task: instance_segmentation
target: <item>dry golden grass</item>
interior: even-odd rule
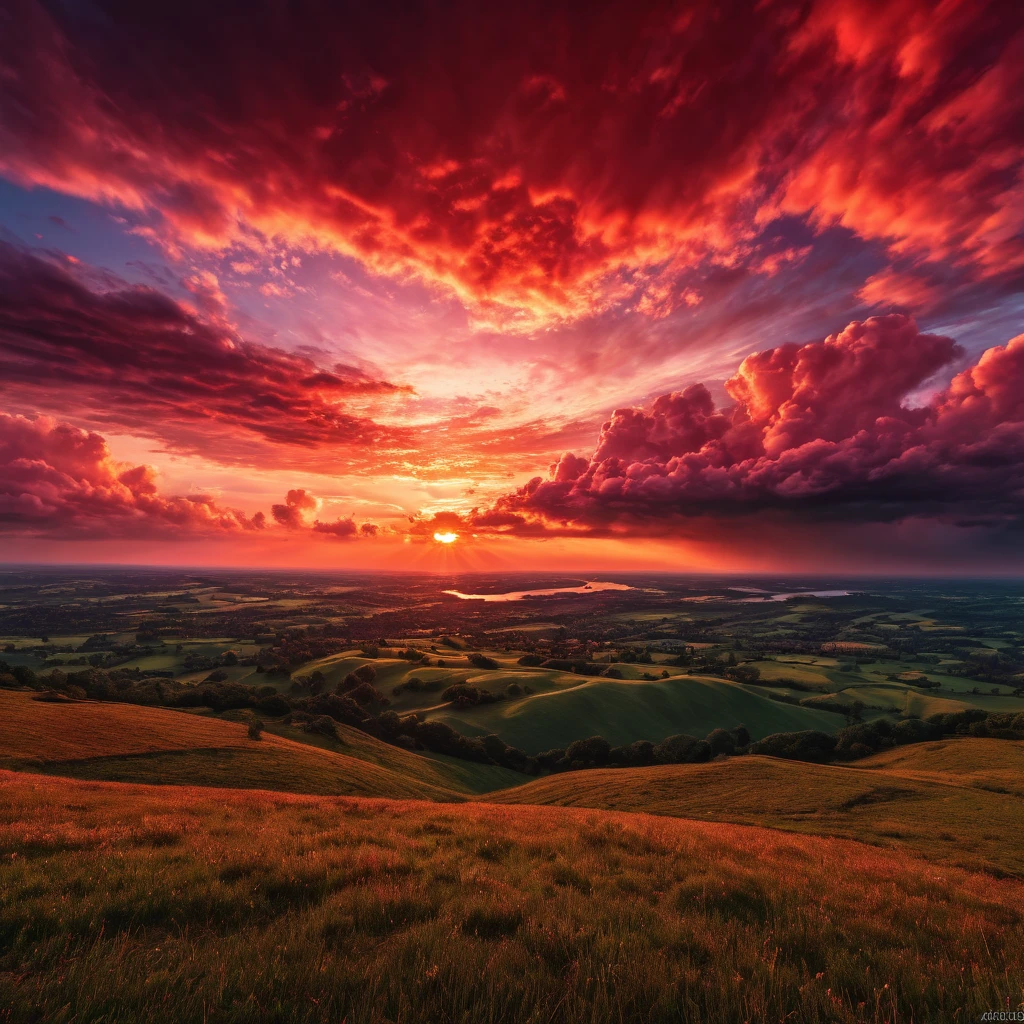
[[[348,795],[457,800],[468,790],[432,762],[422,758],[423,771],[408,774],[388,765],[267,733],[258,741],[249,738],[244,724],[168,709],[86,701],[63,703],[35,701],[28,692],[0,690],[0,767],[111,781],[256,788],[330,795]]]
[[[934,742],[909,745],[882,752],[857,762],[857,767],[877,769],[911,778],[957,785],[967,785],[1024,796],[1024,742],[985,738],[954,738]]]
[[[88,701],[57,703],[33,700],[33,694],[27,691],[0,690],[0,758],[37,759],[51,761],[193,749],[201,747],[243,747],[250,744],[244,726],[168,709]]]
[[[972,1020],[987,1010],[1022,1006],[1024,979],[1023,885],[853,843],[740,826],[578,809],[305,797],[274,793],[118,785],[0,772],[0,1021],[31,1022],[225,1021],[440,1022],[542,1022],[795,1021],[890,1022]]]
[[[554,775],[485,798],[497,802],[602,808],[700,819],[749,823],[827,836],[840,836],[913,852],[944,863],[1024,876],[1024,799],[1014,793],[981,788],[953,772],[918,778],[891,764],[872,767],[809,764],[757,756],[746,756],[709,764],[595,770]],[[993,754],[989,744],[1007,741],[963,739],[946,757],[969,765],[974,757],[1015,757]],[[917,747],[904,747],[910,760]]]

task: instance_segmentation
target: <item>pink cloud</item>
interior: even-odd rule
[[[114,460],[102,436],[43,416],[33,418],[0,413],[0,530],[1,534],[58,539],[216,539],[261,534],[268,524],[262,511],[250,516],[201,493],[178,496],[162,494],[155,471],[150,466],[125,464]],[[321,501],[304,489],[291,489],[283,503],[271,506],[274,522],[306,539],[374,539],[381,531],[372,521],[357,525],[352,518],[308,524],[308,515],[320,508]]]
[[[123,465],[112,459],[103,437],[45,417],[29,418],[0,413],[0,527],[4,532],[59,537],[170,537],[229,534],[260,528],[262,521],[221,505],[207,495],[167,496],[160,494],[152,467]]]
[[[534,533],[541,528],[671,534],[687,517],[740,515],[757,510],[779,510],[800,520],[848,518],[876,521],[916,516],[981,517],[996,523],[1018,522],[1024,490],[1024,335],[988,351],[927,406],[912,408],[905,399],[960,354],[952,339],[920,332],[912,318],[896,314],[855,323],[821,343],[786,345],[747,357],[725,386],[735,405],[717,410],[702,384],[657,399],[649,409],[621,408],[603,425],[592,460],[565,454],[549,479],[537,478],[475,517],[481,529]]]

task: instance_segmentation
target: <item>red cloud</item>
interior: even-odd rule
[[[214,281],[204,278],[190,281],[191,291],[211,315],[204,317],[152,288],[119,285],[108,291],[94,291],[67,269],[0,241],[0,391],[9,402],[78,417],[158,438],[174,449],[199,453],[223,462],[294,465],[301,458],[340,461],[371,443],[400,437],[357,412],[359,401],[398,393],[397,386],[365,377],[346,367],[327,372],[305,357],[244,339],[224,320]]]
[[[167,497],[159,493],[151,467],[127,466],[112,460],[103,437],[42,416],[34,419],[0,413],[0,527],[4,532],[59,537],[174,537],[230,533],[261,528],[262,516],[249,518],[241,512],[221,507],[208,496]]]
[[[563,455],[551,479],[537,478],[474,520],[479,529],[533,533],[544,523],[580,529],[671,534],[685,518],[709,514],[729,516],[755,510],[780,509],[800,517],[890,520],[914,515],[972,517],[997,523],[1019,522],[1024,486],[1024,334],[987,352],[929,404],[914,408],[906,398],[961,353],[952,339],[920,333],[912,319],[897,314],[853,324],[820,344],[788,345],[749,356],[725,385],[736,405],[719,411],[702,384],[657,399],[650,410],[618,409],[603,427],[593,461]]]
[[[735,2],[690,6],[685,17],[632,4],[406,6],[400,19],[375,6],[319,5],[290,20],[248,9],[243,34],[233,13],[208,7],[194,17],[168,2],[106,4],[109,16],[94,22],[23,0],[6,23],[1,46],[9,98],[0,127],[0,170],[13,179],[119,205],[141,222],[137,229],[172,244],[260,246],[260,238],[351,254],[381,272],[419,274],[481,309],[496,304],[543,318],[591,312],[617,302],[660,316],[695,292],[667,286],[679,270],[709,256],[732,266],[749,255],[762,226],[780,213],[795,213],[822,227],[838,223],[903,252],[963,262],[979,275],[999,274],[1023,265],[1020,158],[1024,118],[1024,31],[1012,5],[904,0],[818,0],[809,4]]]

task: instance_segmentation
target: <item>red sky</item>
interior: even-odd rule
[[[927,0],[565,5],[258,3],[13,2],[0,30],[0,540],[6,559],[366,567],[984,572],[1024,570],[1024,18],[1018,4]]]

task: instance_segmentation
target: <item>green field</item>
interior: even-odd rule
[[[655,742],[677,732],[703,736],[715,728],[745,724],[755,738],[775,732],[814,729],[834,731],[844,723],[838,715],[780,703],[751,688],[722,679],[697,676],[679,676],[664,680],[641,682],[602,679],[580,680],[573,687],[504,703],[481,706],[460,713],[445,707],[429,715],[469,735],[497,734],[508,743],[531,753],[564,746],[576,738],[601,734],[615,746],[644,738]]]

